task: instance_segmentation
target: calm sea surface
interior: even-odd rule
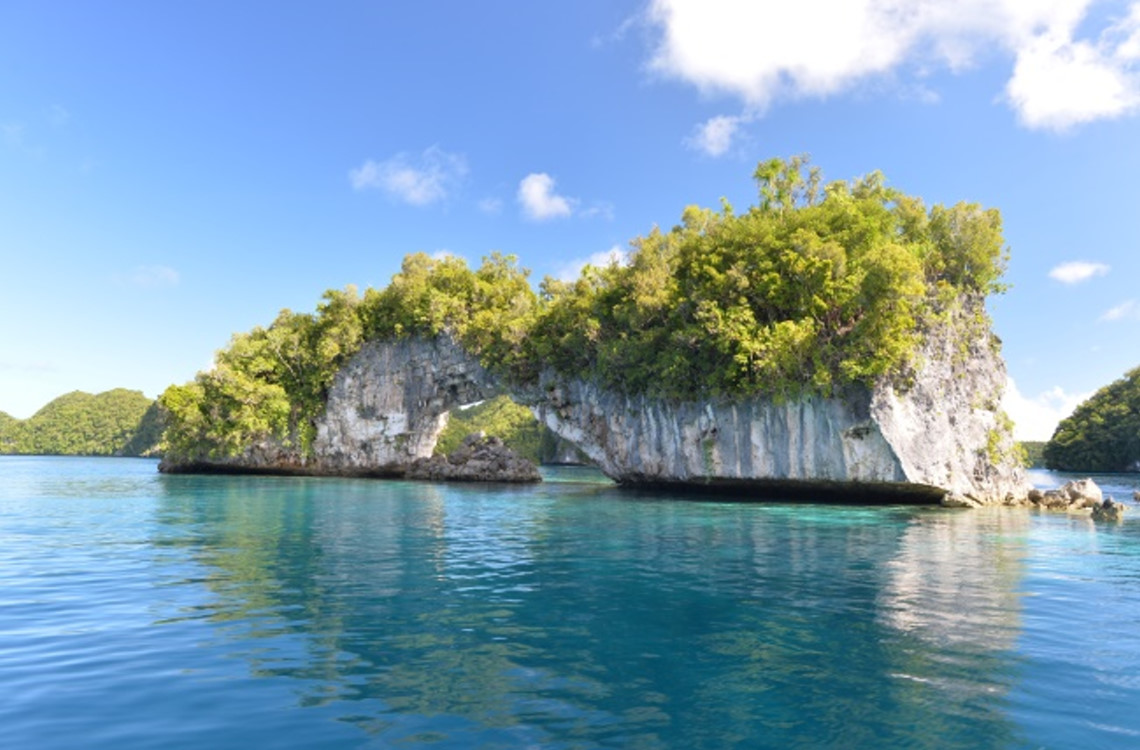
[[[701,502],[662,494],[622,493],[582,470],[549,471],[546,485],[520,489],[381,481],[244,477],[161,476],[147,460],[2,457],[0,461],[0,748],[502,748],[961,747],[1127,748],[1140,746],[1140,507],[1121,525],[1094,524],[1086,518],[1013,511]],[[1130,498],[1137,478],[1100,478],[1117,499]],[[1062,478],[1038,472],[1035,482],[1051,486]]]

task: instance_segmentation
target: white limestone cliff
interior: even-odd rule
[[[832,398],[810,397],[779,402],[766,398],[677,402],[611,392],[590,383],[545,372],[536,386],[505,389],[470,355],[447,337],[369,343],[336,375],[310,456],[270,443],[254,445],[237,458],[201,463],[198,469],[352,475],[402,476],[417,459],[429,457],[451,409],[507,390],[557,434],[578,446],[609,476],[624,484],[693,485],[751,491],[801,492],[811,495],[829,491],[865,499],[905,499],[961,505],[983,505],[1024,498],[1030,489],[1023,472],[1012,459],[1012,437],[1002,427],[998,409],[1005,380],[1005,368],[985,327],[954,326],[928,337],[910,382],[903,386],[854,387]]]

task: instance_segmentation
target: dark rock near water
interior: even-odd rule
[[[509,448],[497,437],[488,437],[481,433],[473,433],[465,438],[460,447],[447,456],[436,456],[418,459],[408,468],[406,478],[436,481],[464,481],[527,483],[541,482],[541,477],[535,464],[523,458]]]
[[[1110,496],[1102,504],[1092,507],[1092,517],[1094,520],[1115,521],[1122,521],[1126,507],[1123,503],[1115,502]]]
[[[1125,508],[1124,504],[1114,501],[1112,497],[1105,497],[1102,491],[1091,478],[1069,481],[1059,488],[1045,491],[1035,489],[1030,491],[1026,498],[1026,504],[1033,507],[1064,512],[1077,512],[1089,510],[1093,519],[1118,521],[1122,519]]]

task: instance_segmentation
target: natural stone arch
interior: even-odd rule
[[[451,409],[498,395],[504,391],[497,381],[478,361],[447,336],[430,339],[413,338],[366,344],[335,377],[324,415],[317,421],[317,438],[314,445],[314,459],[320,472],[385,475],[401,475],[414,460],[431,456]]]
[[[608,475],[622,483],[715,486],[752,492],[835,491],[857,496],[907,495],[928,503],[950,493],[964,503],[1000,502],[1007,496],[1023,496],[1027,486],[1021,469],[988,459],[985,448],[997,429],[997,414],[988,404],[999,403],[1005,370],[987,338],[969,341],[965,358],[950,331],[929,340],[912,383],[902,392],[887,384],[855,389],[833,398],[811,397],[779,401],[760,397],[683,403],[606,391],[591,383],[546,372],[535,386],[522,389],[506,386],[449,337],[367,343],[336,376],[310,456],[285,455],[256,447],[227,463],[229,470],[292,471],[317,474],[400,476],[418,459],[430,457],[451,409],[503,393],[531,408],[541,423],[579,448]]]

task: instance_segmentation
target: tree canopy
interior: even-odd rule
[[[0,453],[51,455],[140,456],[153,451],[162,431],[161,416],[155,402],[135,390],[115,389],[95,395],[77,391],[56,398],[26,420],[17,420],[6,414],[0,415]]]
[[[1044,450],[1044,460],[1047,467],[1054,470],[1092,472],[1117,472],[1140,471],[1140,367],[1127,372],[1124,377],[1102,388],[1075,409],[1072,415],[1061,421]]]
[[[159,400],[171,419],[165,446],[174,457],[234,455],[255,440],[271,438],[307,453],[335,373],[366,340],[449,335],[507,382],[531,384],[545,368],[628,393],[678,399],[829,395],[853,384],[908,376],[926,332],[963,305],[984,325],[984,297],[998,291],[1007,258],[998,211],[967,203],[926,208],[921,200],[887,187],[882,174],[824,184],[820,172],[799,158],[762,162],[757,168],[758,204],[739,214],[725,201],[719,209],[687,207],[678,226],[633,239],[629,263],[586,268],[576,281],[542,280],[537,295],[515,257],[492,253],[474,270],[461,258],[410,255],[385,289],[327,291],[313,314],[283,311],[270,326],[234,336],[213,367],[187,385],[170,387]]]

